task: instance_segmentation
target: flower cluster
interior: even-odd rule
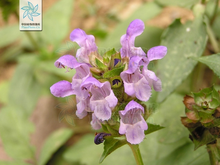
[[[121,43],[122,47],[118,53],[115,49],[107,51],[103,56],[99,55],[94,36],[88,35],[81,29],[74,29],[70,35],[70,39],[75,42],[81,47],[77,50],[76,57],[69,55],[65,55],[61,57],[55,62],[55,66],[59,68],[68,68],[77,70],[71,82],[63,80],[52,85],[50,89],[52,94],[57,97],[65,97],[71,95],[76,95],[77,107],[76,115],[81,119],[89,113],[92,113],[92,119],[91,124],[94,129],[98,129],[112,126],[112,128],[104,130],[113,135],[114,136],[120,136],[125,134],[128,142],[132,144],[139,144],[145,137],[144,131],[148,129],[147,124],[143,116],[145,112],[145,107],[141,105],[141,101],[146,101],[150,98],[152,87],[157,91],[161,91],[161,82],[154,72],[148,70],[148,65],[150,61],[163,58],[167,52],[167,48],[163,46],[152,47],[146,54],[140,47],[134,47],[135,37],[141,34],[144,30],[144,24],[141,20],[137,19],[131,22],[127,30],[126,34],[121,37]],[[111,131],[112,129],[119,133],[118,135]],[[108,123],[113,123],[112,125]]]

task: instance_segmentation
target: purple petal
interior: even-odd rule
[[[145,136],[144,131],[139,125],[138,123],[132,126],[131,125],[127,128],[126,133],[126,138],[129,143],[134,144],[138,144],[142,142]]]
[[[154,72],[149,70],[146,68],[144,68],[142,72],[145,77],[148,81],[150,86],[154,85],[153,86],[155,91],[161,91],[162,89],[162,83],[160,79],[156,76]]]
[[[81,87],[81,88],[85,88],[89,90],[90,91],[92,85],[94,85],[98,87],[101,87],[102,85],[98,80],[93,77],[90,76],[86,78],[85,81],[82,82]]]
[[[60,81],[54,84],[50,87],[50,90],[53,95],[57,97],[65,97],[71,95],[75,94],[74,93],[74,90],[72,88],[72,84],[70,82],[63,80],[64,81]]]
[[[126,105],[125,110],[119,112],[123,115],[124,115],[129,111],[133,109],[138,109],[142,111],[142,113],[144,113],[144,109],[143,106],[142,106],[138,103],[135,101],[133,100],[131,101]]]
[[[134,73],[140,66],[147,66],[149,63],[148,59],[146,57],[134,56],[130,58],[128,70],[130,70],[129,74],[130,73]]]
[[[138,99],[142,101],[148,101],[151,95],[151,88],[148,83],[148,82],[145,78],[144,76],[141,80],[134,84],[135,86],[134,85],[135,94]]]
[[[72,31],[70,35],[70,39],[74,42],[77,42],[78,44],[81,48],[77,50],[76,56],[79,61],[80,62],[84,62],[89,63],[89,59],[88,55],[89,56],[91,52],[93,52],[97,51],[97,47],[95,43],[95,39],[93,35],[87,35],[83,30],[79,29],[76,29]]]
[[[126,132],[127,127],[128,125],[123,123],[121,119],[120,121],[119,133],[121,134],[125,134]]]
[[[146,56],[145,52],[139,47],[140,48],[136,48],[134,45],[134,43],[136,36],[140,35],[143,31],[145,27],[143,21],[137,19],[133,21],[129,24],[129,25],[127,29],[126,34],[122,36],[120,41],[122,46],[122,48],[120,50],[121,56],[122,58],[127,57],[138,56],[136,55],[142,56]]]
[[[55,61],[54,65],[58,68],[63,68],[67,67],[72,69],[76,63],[78,63],[74,56],[70,55],[63,55],[65,56],[61,56],[58,60]]]
[[[89,64],[90,63],[89,59],[89,55],[91,52],[84,47],[82,47],[78,49],[76,53],[76,57],[80,63],[81,62],[88,63]]]
[[[94,130],[95,129],[96,130],[101,129],[102,125],[101,127],[101,121],[96,117],[94,113],[92,115],[92,119],[91,124]]]
[[[129,57],[136,56],[146,56],[146,54],[142,49],[141,47],[131,47],[130,49],[132,56]]]
[[[138,123],[141,128],[141,129],[146,130],[148,129],[148,126],[146,122],[142,116],[141,115],[142,119],[139,123]]]
[[[80,98],[77,96],[76,95],[76,99],[78,103],[77,104],[77,109],[76,113],[77,117],[81,118],[80,119],[84,118],[87,114],[88,110],[89,112],[89,106],[88,108],[89,104],[89,99],[88,98],[84,99]]]
[[[109,120],[111,117],[111,110],[108,105],[108,103],[104,100],[92,101],[92,100],[90,101],[91,109],[94,110],[95,116],[99,119],[103,121],[105,120]]]
[[[149,61],[161,59],[167,54],[167,47],[163,46],[158,46],[154,47],[149,50],[148,49],[147,56],[149,60]]]
[[[125,92],[129,95],[133,97],[134,95],[139,99],[142,101],[146,101],[150,98],[151,94],[151,87],[150,87],[148,82],[146,78],[141,74],[140,74],[138,70],[136,70],[133,74],[132,71],[128,69],[120,74],[121,77],[124,83]]]
[[[139,19],[134,19],[136,20],[133,20],[130,24],[127,29],[127,35],[136,37],[137,36],[141,34],[142,34],[143,30],[144,32],[145,26],[143,21]]]
[[[105,100],[107,101],[110,108],[113,108],[117,105],[118,101],[118,100],[114,94],[112,90],[111,91],[110,96],[109,94],[106,98],[105,96]]]
[[[85,45],[85,41],[87,38],[87,34],[82,30],[78,28],[76,29],[75,29],[71,32],[70,37],[70,38],[72,41],[77,43],[80,47],[84,47]],[[95,39],[94,40],[95,42]]]

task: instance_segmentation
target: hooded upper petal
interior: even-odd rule
[[[135,47],[134,44],[134,43],[136,36],[140,35],[143,31],[145,27],[143,21],[137,19],[133,21],[132,21],[128,27],[126,33],[126,34],[121,37],[121,42],[122,48],[120,50],[121,56],[122,58],[126,57],[139,56],[144,56],[146,55],[144,51],[139,47]]]
[[[163,46],[158,46],[154,47],[151,47],[153,48],[149,49],[147,53],[147,58],[148,56],[149,61],[161,59],[167,54],[167,47]]]
[[[74,90],[72,88],[72,84],[70,82],[63,80],[64,81],[60,81],[54,84],[50,87],[50,90],[53,95],[57,97],[65,97],[71,95],[75,94],[74,93]]]
[[[54,65],[58,68],[63,68],[67,67],[73,69],[76,64],[77,63],[78,63],[74,56],[70,55],[65,55],[61,56],[58,60],[55,61]]]
[[[79,62],[84,62],[89,63],[89,57],[88,57],[91,52],[97,51],[97,47],[95,43],[95,39],[93,35],[88,35],[82,30],[78,28],[78,29],[73,30],[70,35],[70,39],[74,42],[76,42],[81,48],[77,50],[76,56]]]

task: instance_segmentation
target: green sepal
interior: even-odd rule
[[[193,108],[193,110],[189,110],[188,108],[185,108],[185,113],[188,118],[194,121],[198,121],[200,118],[199,113],[198,115],[198,111]],[[196,106],[195,104],[194,106]]]
[[[193,140],[194,144],[194,150],[195,150],[202,146],[212,142],[216,139],[216,137],[212,135],[209,131],[209,130],[206,129],[203,134],[202,134],[200,138],[196,138],[195,135],[193,135],[191,136]]]
[[[106,52],[103,56],[103,62],[108,63],[109,63],[112,57],[112,55],[116,54],[117,53],[115,49],[114,48]]]
[[[98,69],[105,70],[107,70],[108,66],[107,68],[107,65],[106,65],[98,59],[96,58],[95,57],[95,62]]]
[[[203,125],[207,128],[216,127],[220,126],[220,118],[215,118],[212,122],[204,124]]]
[[[161,129],[166,128],[162,126],[149,123],[146,124],[148,124],[148,128],[145,132],[144,130],[145,135],[152,133]]]
[[[121,87],[122,83],[123,84],[122,80],[120,76],[115,76],[110,78],[111,87],[113,88],[117,88]],[[119,80],[120,81],[116,81],[119,83],[113,84],[114,79],[115,80]]]
[[[105,133],[109,133],[107,126],[103,124],[101,124],[102,128]]]
[[[105,138],[104,146],[104,150],[102,155],[99,161],[99,163],[102,163],[104,159],[114,151],[119,148],[126,144],[127,143],[126,139],[121,140],[117,139],[114,139],[114,138],[110,136]]]
[[[121,56],[120,53],[117,53],[113,55],[111,59],[110,66],[110,68],[113,68],[120,67],[122,63],[120,62],[119,62],[115,65],[114,61],[115,62],[114,60],[116,59],[121,60]]]
[[[219,94],[214,87],[213,85],[212,87],[208,88],[206,88],[196,93],[193,93],[195,101],[197,105],[201,105],[203,108],[207,108],[216,109],[220,104],[220,99]]]
[[[120,76],[120,74],[124,69],[124,64],[123,66],[116,68],[111,69],[113,70],[108,71],[103,74],[103,78],[110,78],[116,76]]]
[[[108,123],[105,125],[109,133],[114,136],[120,136],[119,131],[118,133],[119,128],[119,124],[115,123],[113,124],[109,123],[111,124]]]

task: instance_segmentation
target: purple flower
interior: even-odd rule
[[[136,56],[132,57],[129,63],[129,68],[125,71],[121,72],[120,76],[122,79],[124,83],[124,85],[125,93],[126,93],[130,96],[134,97],[136,96],[139,100],[144,101],[150,100],[149,99],[151,95],[151,88],[149,83],[145,76],[141,74],[139,67],[140,67],[140,64],[144,64],[145,62],[145,61],[141,59],[146,59],[146,57],[144,58]]]
[[[132,144],[138,144],[143,141],[144,137],[145,137],[144,130],[148,130],[148,126],[142,115],[144,113],[144,109],[141,105],[136,102],[132,100],[126,105],[125,110],[121,111],[119,111],[120,118],[120,124],[119,133],[121,134],[125,134],[126,136],[127,141]]]
[[[96,79],[92,77],[88,77],[81,85],[82,90],[83,89],[87,89],[92,95],[90,99],[90,107],[92,111],[94,111],[95,116],[99,119],[103,121],[105,120],[109,120],[111,117],[111,113],[112,109],[116,106],[118,101],[113,92],[111,89],[111,86],[109,82],[107,81],[103,83],[101,83]]]
[[[78,28],[78,29],[73,30],[70,35],[70,39],[74,42],[76,42],[81,48],[77,50],[76,56],[79,62],[82,62],[89,63],[89,57],[90,53],[97,51],[97,47],[95,43],[95,39],[93,35],[88,35],[82,30]]]
[[[138,19],[132,21],[128,27],[126,33],[121,38],[121,42],[122,48],[120,49],[120,53],[122,58],[126,57],[139,56],[146,56],[145,52],[139,47],[135,47],[134,44],[136,36],[139,36],[143,32],[145,27],[143,21],[142,21]]]
[[[72,83],[69,82],[64,80],[56,83],[53,85],[52,85],[50,89],[52,94],[57,97],[65,97],[71,95],[76,95],[77,104],[77,108],[76,115],[80,118],[82,118],[87,115],[87,112],[91,111],[89,107],[89,95],[88,91],[82,90],[80,87],[81,83],[89,76],[91,75],[90,71],[90,67],[88,64],[82,63],[77,62],[77,61],[74,56],[69,55],[65,55],[61,57],[55,62],[55,66],[59,68],[64,68],[66,67],[71,69],[75,68],[76,72],[72,79]]]

